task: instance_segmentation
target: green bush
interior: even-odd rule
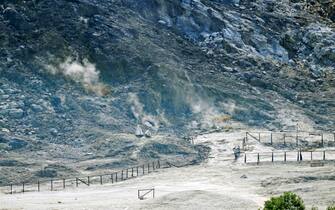
[[[335,210],[335,205],[333,205],[328,207],[327,206],[327,210]]]
[[[305,208],[303,200],[297,195],[291,192],[285,192],[284,194],[278,197],[273,197],[269,200],[265,202],[264,210],[305,210]]]

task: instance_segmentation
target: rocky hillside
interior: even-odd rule
[[[43,167],[59,171],[69,160],[86,162],[74,167],[72,161],[63,173],[76,173],[81,171],[122,166],[151,158],[166,157],[179,155],[201,160],[203,148],[193,147],[183,137],[199,132],[212,129],[251,126],[272,129],[295,129],[298,122],[300,129],[333,130],[335,123],[335,34],[333,1],[266,0],[53,0],[1,0],[0,5],[0,144],[1,155],[6,159],[1,175],[15,174],[18,170],[28,178],[40,175],[33,170]],[[134,135],[137,125],[153,134],[151,138],[138,138]],[[23,152],[26,158],[22,159]]]

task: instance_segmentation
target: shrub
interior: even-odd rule
[[[285,192],[284,194],[278,197],[273,197],[269,200],[265,202],[264,210],[304,210],[305,208],[303,200],[297,195],[291,192]]]
[[[330,205],[332,206],[327,207],[327,210],[335,210],[335,205]]]

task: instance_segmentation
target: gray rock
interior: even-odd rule
[[[32,104],[31,107],[31,109],[35,112],[41,112],[45,109],[41,106],[36,104]]]
[[[27,146],[29,144],[25,141],[20,139],[12,139],[9,143],[8,145],[10,146],[12,150],[15,150],[23,148]]]
[[[9,109],[8,112],[9,117],[16,119],[20,119],[24,117],[24,111],[21,109]]]
[[[58,134],[58,130],[54,128],[52,128],[51,127],[50,132],[53,136],[57,136]]]

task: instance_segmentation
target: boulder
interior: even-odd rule
[[[12,139],[9,143],[8,145],[10,146],[12,150],[20,149],[25,147],[29,144],[25,141],[20,139]]]
[[[32,104],[31,107],[32,111],[37,112],[41,112],[45,109],[41,106],[36,104]]]
[[[7,7],[3,12],[3,16],[6,21],[8,21],[9,25],[13,26],[15,29],[20,30],[25,30],[29,28],[29,24],[28,23],[25,19],[24,16],[17,11],[13,8]]]
[[[24,117],[24,111],[21,109],[9,109],[8,112],[8,116],[15,119],[20,119]]]

